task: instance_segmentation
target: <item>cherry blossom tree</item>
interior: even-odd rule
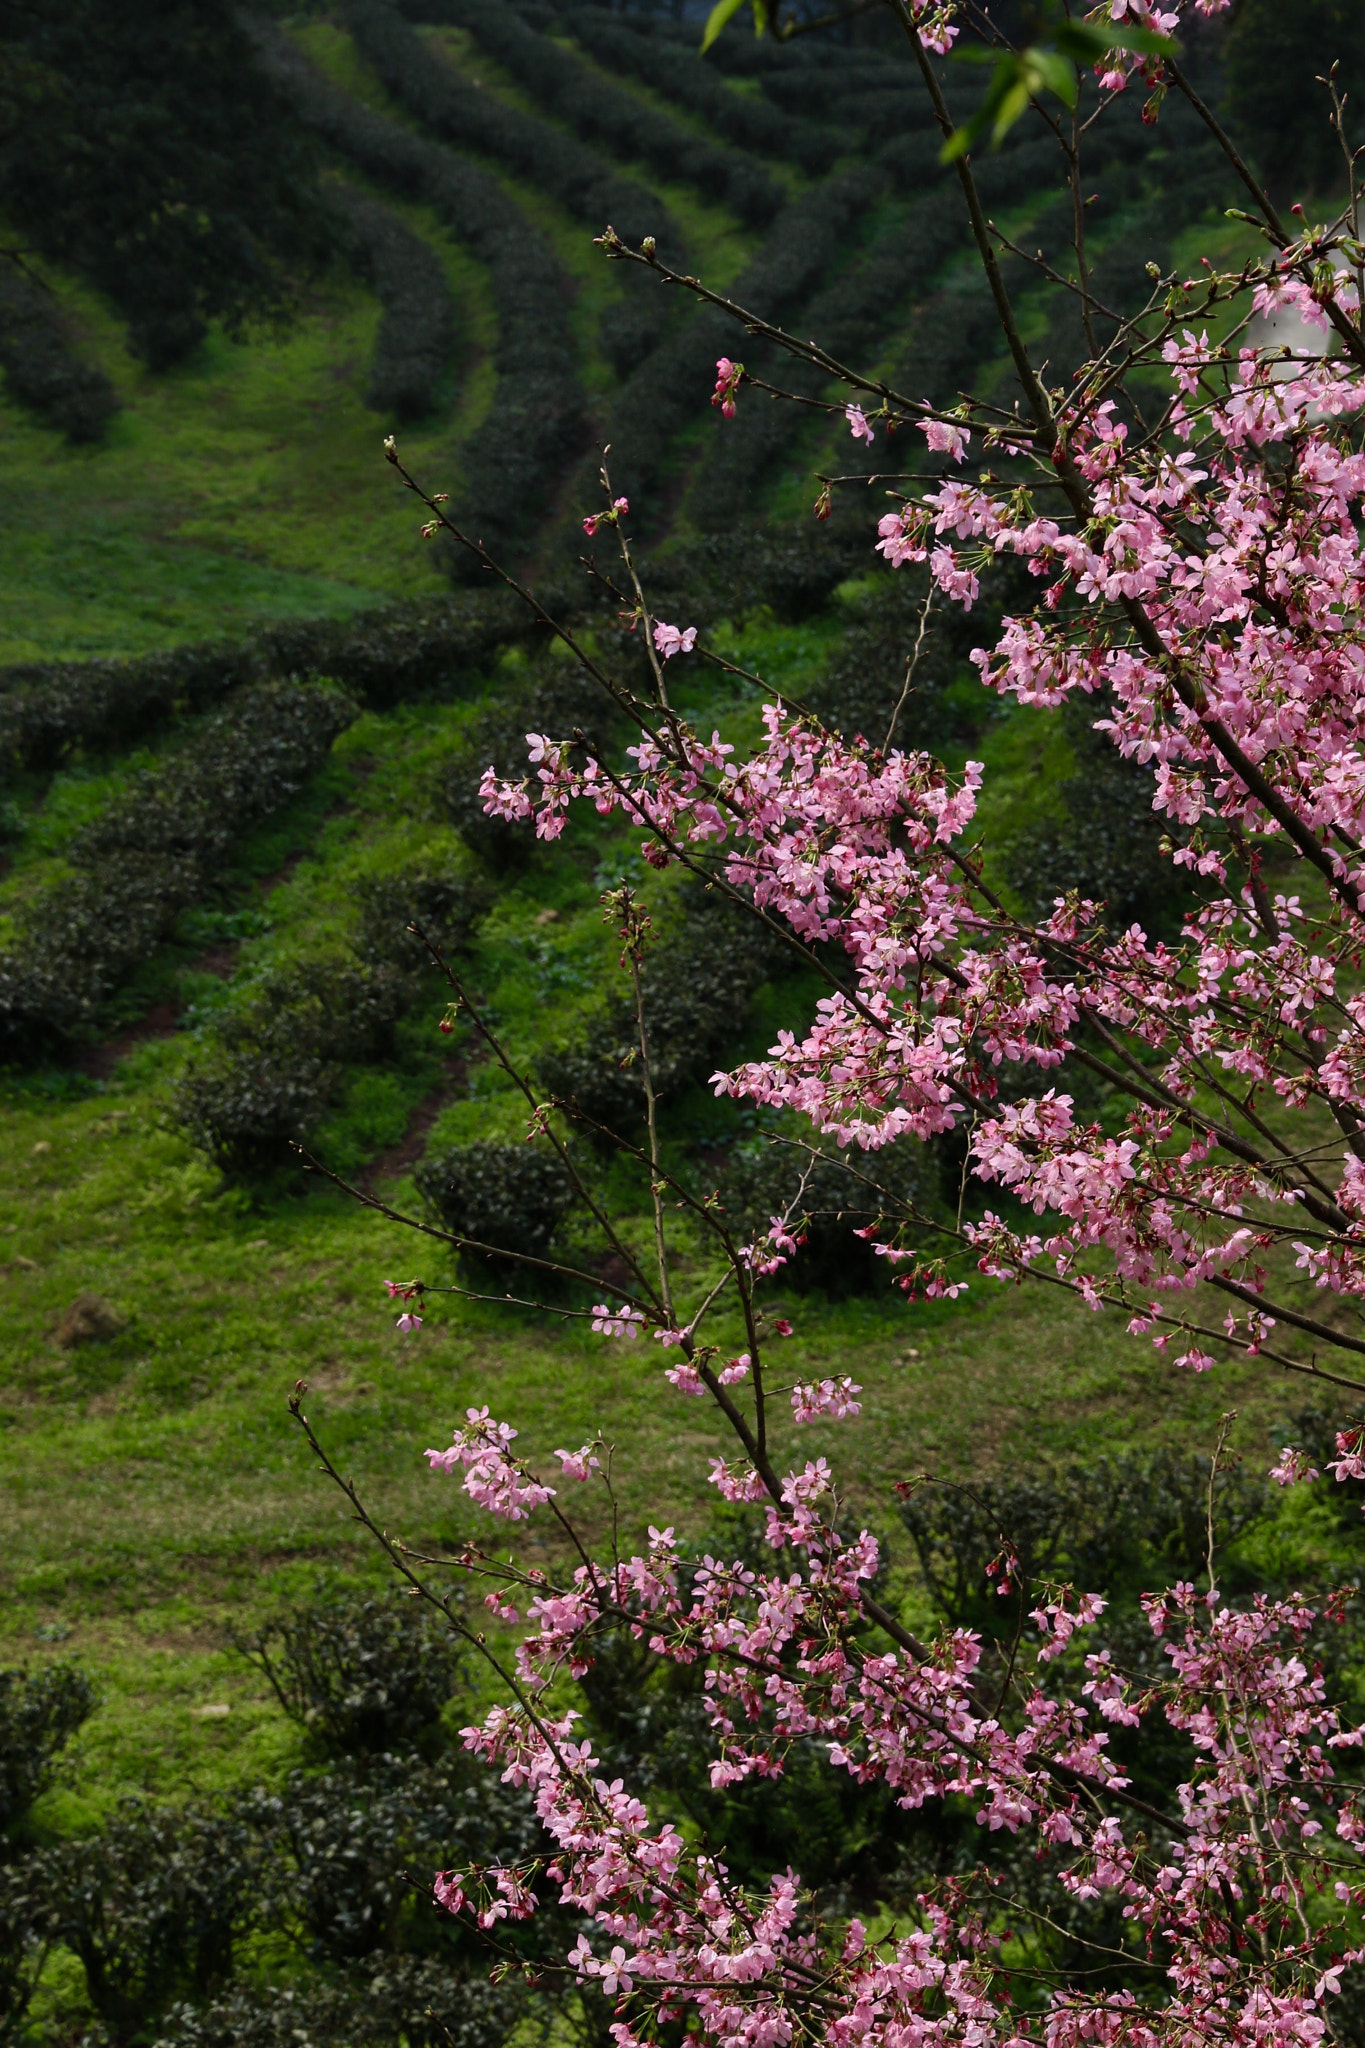
[[[628,766],[586,757],[580,734],[529,734],[529,774],[515,784],[485,778],[489,814],[556,839],[576,804],[636,826],[652,866],[701,875],[822,975],[815,1021],[782,1032],[766,1057],[715,1077],[717,1093],[796,1114],[811,1162],[839,1147],[867,1187],[887,1276],[910,1295],[951,1296],[984,1281],[1065,1289],[1194,1372],[1232,1353],[1352,1394],[1365,1393],[1365,639],[1359,417],[1365,393],[1364,271],[1354,180],[1342,211],[1324,226],[1279,216],[1187,76],[1172,39],[1183,10],[1123,0],[1032,49],[1001,52],[991,99],[998,126],[1015,96],[1055,133],[1078,194],[1083,142],[1095,121],[1182,93],[1226,149],[1261,250],[1236,275],[1156,276],[1148,302],[1120,318],[1095,298],[1078,229],[1071,292],[1091,342],[1067,390],[1031,357],[936,63],[960,25],[946,6],[893,0],[955,165],[1019,399],[969,398],[938,411],[728,302],[609,231],[601,238],[612,259],[639,264],[824,372],[839,394],[827,406],[857,442],[920,435],[934,461],[906,486],[867,540],[894,569],[922,564],[941,602],[971,608],[1001,557],[1019,557],[1037,590],[974,655],[983,688],[1054,709],[1088,697],[1112,743],[1150,772],[1173,859],[1192,897],[1178,940],[1106,922],[1105,905],[1060,897],[1043,920],[1027,920],[994,887],[972,837],[983,769],[828,730],[775,689],[748,757],[690,726],[669,698],[669,664],[716,659],[694,628],[657,619],[636,569],[626,504],[605,473],[588,536],[610,537],[621,607],[639,630],[653,685],[645,693],[614,675],[569,627],[539,614],[630,719]],[[996,1565],[1021,1627],[997,1670],[977,1635],[952,1630],[932,1642],[905,1624],[885,1586],[881,1545],[859,1526],[823,1449],[792,1462],[774,1453],[779,1417],[822,1431],[857,1413],[852,1379],[786,1380],[770,1282],[802,1254],[803,1189],[765,1231],[742,1240],[715,1199],[669,1172],[659,1136],[640,964],[653,937],[648,911],[629,889],[604,899],[634,997],[644,1118],[637,1140],[604,1131],[571,1100],[543,1099],[443,961],[459,1010],[524,1095],[531,1140],[555,1150],[572,1176],[620,1286],[597,1281],[587,1265],[528,1259],[526,1300],[538,1300],[537,1273],[566,1288],[554,1310],[608,1341],[640,1338],[639,1366],[680,1397],[708,1400],[727,1439],[709,1472],[719,1497],[761,1512],[771,1561],[686,1556],[673,1528],[652,1528],[639,1556],[599,1552],[569,1505],[578,1488],[611,1487],[604,1443],[557,1450],[548,1468],[523,1456],[512,1424],[478,1409],[429,1458],[472,1502],[510,1523],[546,1517],[559,1532],[562,1568],[531,1567],[475,1546],[444,1562],[378,1535],[413,1588],[482,1650],[506,1686],[469,1746],[532,1791],[547,1835],[537,1866],[442,1873],[435,1896],[498,1942],[549,1884],[587,1917],[562,1966],[587,1997],[607,1996],[617,2048],[678,2035],[765,2048],[1316,2042],[1329,2034],[1342,1972],[1365,1957],[1357,1729],[1345,1719],[1304,1648],[1320,1614],[1306,1600],[1222,1597],[1211,1491],[1206,1584],[1157,1589],[1143,1602],[1162,1671],[1130,1671],[1104,1639],[1104,1600],[1067,1585],[1023,1585],[1006,1530]],[[649,1810],[630,1785],[608,1778],[584,1735],[565,1685],[622,1631],[661,1660],[703,1667],[717,1789],[781,1773],[793,1744],[818,1742],[831,1770],[886,1789],[909,1815],[936,1802],[969,1801],[981,1831],[975,1869],[925,1886],[912,1912],[869,1925],[816,1912],[798,1872],[754,1893],[733,1880],[721,1852]],[[1115,1946],[1018,2004],[1017,1936],[1000,1845],[1027,1838],[1076,1902],[1108,1901],[1122,1930]],[[916,1211],[877,1178],[888,1145],[966,1133],[968,1175],[983,1193],[954,1219]],[[570,1134],[609,1140],[636,1165],[649,1189],[648,1229],[624,1225],[582,1173]],[[1189,1771],[1160,1803],[1140,1794],[1115,1752],[1117,1737],[1160,1722],[1186,1739]],[[1329,1479],[1291,1445],[1270,1475],[1283,1486],[1365,1477],[1362,1430],[1339,1433]],[[439,1562],[472,1581],[511,1641],[506,1655],[429,1576]],[[724,419],[761,381],[722,356],[710,398]],[[710,1243],[705,1279],[679,1279],[674,1217]],[[500,571],[388,452],[440,527]],[[1087,1119],[1075,1083],[1102,1084],[1104,1112]],[[420,1308],[438,1290],[417,1280],[387,1283]],[[721,1310],[743,1329],[743,1349],[715,1337]],[[1274,340],[1273,321],[1297,315],[1299,341]]]

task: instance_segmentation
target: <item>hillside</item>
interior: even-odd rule
[[[542,1080],[618,1104],[620,981],[602,891],[639,885],[673,943],[647,994],[665,1072],[664,1137],[677,1169],[760,1211],[774,1187],[765,1119],[714,1098],[707,1078],[813,1008],[816,980],[640,858],[638,835],[590,818],[541,848],[483,816],[480,771],[520,772],[527,731],[581,726],[615,759],[631,738],[514,602],[429,541],[382,454],[382,438],[625,677],[642,658],[614,600],[578,566],[605,446],[662,611],[699,626],[718,663],[678,662],[680,709],[745,746],[771,686],[848,732],[881,732],[900,692],[923,586],[882,570],[870,547],[879,496],[859,486],[826,527],[811,519],[816,471],[873,472],[839,417],[746,395],[733,422],[708,403],[722,351],[768,377],[778,359],[593,245],[607,222],[760,313],[939,403],[970,379],[1010,392],[952,180],[905,59],[892,41],[726,37],[702,60],[694,24],[540,0],[357,0],[253,20],[251,39],[316,165],[332,250],[288,319],[209,333],[174,366],[149,368],[122,309],[75,267],[33,259],[43,311],[0,320],[0,506],[7,560],[0,600],[0,1112],[5,1120],[0,1463],[7,1527],[0,1664],[44,1674],[78,1661],[100,1696],[23,1826],[60,1861],[109,1859],[133,1989],[119,2009],[69,1929],[44,1950],[25,2041],[271,2047],[282,2035],[171,2012],[282,1983],[340,1998],[360,1970],[428,1954],[394,1872],[414,1850],[411,1818],[374,1820],[389,1920],[372,1938],[309,1919],[299,1880],[276,1924],[246,1918],[230,1968],[200,1980],[180,1957],[158,1979],[120,1801],[133,1794],[196,1812],[252,1786],[316,1786],[322,1750],[232,1639],[317,1598],[382,1592],[378,1555],[314,1471],[283,1404],[305,1379],[311,1415],[389,1529],[447,1547],[469,1539],[474,1512],[420,1460],[470,1402],[513,1414],[539,1450],[602,1429],[622,1445],[622,1525],[671,1520],[701,1541],[716,1519],[697,1477],[708,1426],[678,1420],[631,1349],[498,1304],[438,1298],[420,1332],[398,1335],[384,1279],[453,1280],[453,1256],[298,1169],[290,1140],[384,1206],[530,1241],[575,1242],[564,1193],[521,1174],[526,1108],[467,1024],[438,1033],[449,992],[405,930],[414,916],[439,939],[514,1056]],[[993,1479],[1207,1451],[1228,1408],[1253,1466],[1302,1399],[1247,1363],[1175,1384],[1159,1359],[1072,1304],[983,1285],[964,1302],[906,1304],[871,1268],[828,1248],[810,1287],[791,1287],[794,1363],[870,1387],[843,1449],[868,1517],[890,1523],[893,1483],[926,1468]],[[1001,584],[971,619],[935,619],[901,738],[990,770],[985,827],[1000,888],[1028,907],[1064,878],[1167,926],[1183,902],[1139,783],[1078,718],[1052,719],[987,700],[967,657],[1008,600]],[[1091,238],[1101,295],[1127,303],[1162,268],[1248,247],[1209,147],[1176,110],[1148,129],[1135,106],[1106,157]],[[1064,253],[1071,215],[1048,152],[1025,122],[981,162],[982,190],[1011,240]],[[1267,1575],[1355,1557],[1338,1519],[1259,1507],[1242,1555]],[[473,2048],[541,2022],[485,2013],[482,1966],[462,1950],[451,1961]],[[307,2038],[368,2048],[448,2039],[410,2018],[358,2033],[314,2015]],[[958,1157],[903,1145],[902,1169],[933,1203],[961,1201]],[[1009,259],[1032,329],[1060,366],[1079,345]],[[386,1813],[370,1753],[338,1763],[365,1814]],[[644,1181],[618,1173],[609,1190],[627,1232],[645,1228]],[[833,396],[816,374],[786,365],[776,382],[814,402]],[[475,1694],[467,1673],[428,1766]],[[979,88],[963,67],[945,74],[958,106]],[[904,1598],[932,1622],[927,1586],[911,1573]]]

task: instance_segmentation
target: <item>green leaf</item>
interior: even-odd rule
[[[1058,22],[1051,31],[1051,38],[1057,46],[1080,63],[1091,64],[1101,59],[1110,50],[1123,49],[1145,54],[1172,54],[1176,47],[1173,40],[1135,22],[1111,22]]]
[[[701,48],[703,54],[708,50],[743,4],[745,0],[716,0],[706,22]]]

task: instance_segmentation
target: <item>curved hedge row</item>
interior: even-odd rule
[[[435,409],[444,377],[450,369],[459,338],[455,302],[443,267],[432,246],[410,231],[392,210],[353,188],[336,187],[330,195],[342,220],[352,262],[380,299],[382,314],[369,371],[365,402],[374,409],[402,422],[420,419]]]
[[[201,643],[123,660],[20,665],[0,670],[0,766],[35,770],[48,770],[79,749],[102,749],[132,742],[167,717],[208,710],[238,684],[279,675],[327,675],[375,709],[458,685],[500,645],[535,630],[523,606],[507,592],[484,590],[414,605],[388,607],[348,620],[283,621],[263,627],[241,645]]]
[[[728,206],[748,225],[765,225],[780,209],[787,195],[762,164],[703,138],[604,80],[572,53],[533,30],[502,0],[399,0],[404,12],[417,21],[453,23],[465,29],[548,110],[585,138],[619,155],[641,159],[661,176],[692,184],[708,199]]]
[[[425,201],[488,268],[498,320],[497,383],[488,418],[463,450],[465,515],[493,551],[514,551],[531,539],[565,460],[579,453],[586,431],[585,399],[571,347],[565,337],[564,306],[572,288],[553,251],[494,176],[463,156],[359,105],[321,76],[281,29],[256,17],[252,27],[273,78],[285,86],[305,122],[368,176],[406,195]],[[388,18],[407,36],[406,25],[390,14]]]
[[[393,1055],[393,1027],[418,996],[429,960],[425,948],[405,930],[415,920],[449,955],[488,906],[492,892],[479,874],[412,872],[362,884],[359,919],[350,953],[304,961],[247,985],[213,1021],[177,1085],[174,1110],[185,1133],[224,1172],[233,1176],[261,1174],[288,1162],[290,1139],[306,1139],[337,1095],[345,1063]]]
[[[657,93],[705,120],[715,131],[741,147],[792,162],[809,174],[819,174],[852,145],[853,137],[834,128],[791,119],[763,101],[729,90],[711,62],[699,57],[693,40],[685,41],[659,23],[638,16],[626,19],[605,9],[576,7],[565,10],[563,18],[574,37],[602,64],[642,82]]]
[[[734,323],[717,309],[699,307],[622,385],[612,398],[604,440],[610,442],[613,484],[628,493],[633,507],[646,512],[661,479],[677,432],[707,415],[716,357],[740,344]],[[838,172],[788,205],[731,291],[731,298],[771,318],[783,321],[800,308],[842,246],[852,225],[884,189],[885,173],[876,166],[862,165]],[[584,487],[595,491],[595,479],[585,478]]]
[[[70,873],[20,908],[18,941],[0,957],[0,1059],[41,1055],[87,1031],[120,979],[169,935],[180,912],[206,892],[237,835],[284,804],[322,763],[336,737],[356,716],[355,702],[334,689],[291,682],[266,684],[244,692],[162,765],[137,775],[123,794],[73,838],[67,850]]]
[[[832,354],[856,367],[874,361],[909,297],[924,286],[969,237],[969,224],[955,180],[948,182],[935,164],[939,185],[875,238],[846,270],[801,306],[802,331],[817,335]],[[810,417],[805,411],[748,394],[730,422],[716,418],[708,450],[689,488],[688,510],[702,527],[725,528],[753,515],[753,500],[762,488],[765,470],[785,445],[805,427]],[[977,181],[987,204],[999,202],[1050,168],[1049,143],[1018,141],[1013,149],[982,159]],[[746,363],[786,389],[813,399],[825,393],[829,380],[819,369],[746,343]],[[904,467],[899,455],[891,467]]]
[[[98,440],[121,402],[113,385],[101,368],[83,361],[74,350],[63,313],[53,296],[11,263],[0,261],[0,364],[15,395],[78,443]]]
[[[459,147],[476,149],[534,182],[577,218],[599,231],[610,222],[634,241],[653,232],[662,248],[683,252],[683,236],[662,202],[634,180],[622,176],[594,152],[553,126],[508,105],[492,92],[466,84],[385,0],[349,0],[344,18],[362,52],[393,96],[437,135]]]

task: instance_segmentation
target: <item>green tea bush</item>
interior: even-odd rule
[[[216,1017],[202,1047],[192,1054],[173,1092],[174,1116],[190,1141],[230,1178],[264,1177],[291,1163],[291,1141],[307,1141],[337,1092],[347,1060],[364,1059],[389,1050],[391,1028],[411,997],[409,979],[392,967],[321,958],[267,976]]]
[[[32,1805],[51,1782],[59,1755],[92,1712],[96,1698],[93,1685],[85,1674],[72,1665],[56,1664],[34,1673],[18,1669],[0,1670],[0,1857],[22,1829]]]
[[[461,453],[465,471],[464,518],[494,552],[522,548],[533,535],[563,466],[581,451],[586,429],[586,401],[563,315],[572,287],[549,243],[508,196],[498,179],[462,155],[360,105],[323,78],[282,31],[257,17],[251,27],[272,76],[283,85],[304,121],[366,175],[408,197],[424,200],[487,267],[497,316],[496,385],[488,416]],[[419,40],[390,10],[376,10],[372,30],[377,48],[381,37],[402,45],[394,62],[427,78],[431,67]],[[463,578],[478,574],[462,557],[451,558]],[[415,63],[403,37],[418,46]]]
[[[74,348],[66,319],[53,296],[11,263],[0,262],[0,364],[15,395],[78,443],[97,441],[121,403],[113,384],[101,369],[82,360]]]
[[[934,1148],[906,1139],[875,1154],[875,1161],[828,1152],[814,1158],[808,1151],[770,1140],[738,1147],[726,1163],[716,1184],[731,1229],[742,1243],[767,1230],[773,1216],[793,1215],[793,1234],[805,1240],[781,1272],[781,1285],[798,1289],[820,1288],[832,1298],[887,1289],[896,1271],[853,1233],[882,1219],[893,1225],[897,1214],[932,1213],[939,1207],[939,1171]],[[873,1176],[889,1200],[880,1201],[866,1183]]]
[[[696,135],[630,93],[613,86],[557,42],[535,32],[512,8],[491,0],[402,0],[403,12],[416,20],[450,22],[464,28],[546,108],[582,137],[616,154],[640,159],[664,177],[692,184],[712,202],[726,205],[749,226],[765,225],[781,208],[786,194],[761,164]]]
[[[761,927],[724,902],[698,892],[685,899],[680,918],[666,922],[661,943],[646,956],[641,972],[641,996],[655,1096],[665,1100],[709,1073],[738,1032],[755,990],[788,952],[778,941],[767,941]],[[540,1059],[539,1078],[542,1087],[609,1131],[637,1133],[646,1109],[634,997],[618,992],[579,1038]]]
[[[41,1874],[30,1859],[0,1864],[0,2040],[22,2039],[21,2030],[51,1945],[50,1920],[47,1895]]]
[[[353,189],[335,188],[331,196],[344,225],[352,263],[371,285],[383,309],[367,380],[366,401],[372,408],[400,422],[419,419],[434,411],[452,363],[459,337],[454,299],[440,259],[428,243],[410,231],[392,210]]]
[[[364,1757],[418,1745],[433,1729],[458,1682],[461,1662],[455,1639],[426,1610],[407,1600],[321,1599],[290,1611],[250,1637],[236,1639],[236,1646],[265,1674],[284,1713],[307,1731],[318,1748],[334,1756]]]
[[[47,1848],[32,1859],[33,1883],[43,1897],[47,1931],[73,1951],[82,1966],[88,2000],[117,2042],[144,2037],[143,2030],[177,1998],[209,1996],[232,1977],[238,1942],[261,1916],[267,1865],[261,1835],[242,1814],[210,1806],[167,1808],[129,1798],[95,1837]]]
[[[288,801],[323,761],[335,738],[355,716],[354,702],[334,689],[295,683],[273,683],[244,691],[161,765],[135,774],[125,791],[74,836],[66,851],[72,873],[23,906],[17,941],[0,959],[0,1056],[19,1058],[50,1052],[87,1032],[120,979],[169,935],[180,912],[212,888],[235,836]]]
[[[384,1955],[345,1972],[340,1981],[310,1988],[242,1989],[205,2007],[180,2006],[162,2020],[153,2048],[500,2048],[524,2009],[513,1985],[493,1986],[432,1959],[409,1955]]]
[[[480,1141],[438,1152],[421,1163],[413,1178],[429,1210],[451,1232],[502,1252],[545,1258],[575,1198],[572,1178],[557,1156],[543,1147]],[[499,1271],[503,1264],[494,1257],[490,1263]]]
[[[394,964],[410,977],[420,975],[432,964],[427,946],[407,929],[414,922],[446,954],[463,942],[494,900],[491,886],[481,874],[460,872],[436,873],[413,872],[391,876],[364,878],[359,886],[360,921],[354,944],[359,957],[368,965]]]

